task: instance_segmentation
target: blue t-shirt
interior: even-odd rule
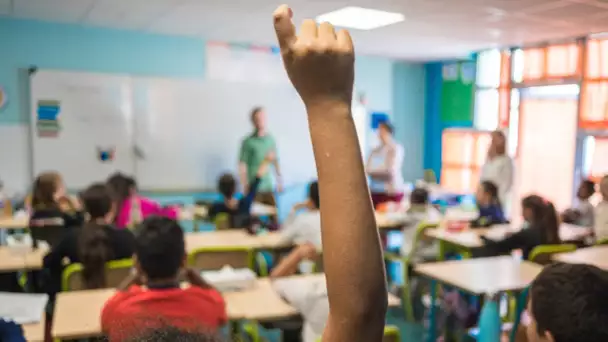
[[[26,342],[21,326],[12,321],[6,321],[0,318],[0,341],[7,342]]]
[[[470,223],[472,227],[487,227],[496,224],[500,224],[508,222],[505,218],[502,208],[498,205],[491,205],[484,207],[479,205],[479,217]]]

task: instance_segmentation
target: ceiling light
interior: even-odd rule
[[[317,22],[329,22],[335,26],[363,30],[369,30],[397,23],[404,20],[404,14],[396,13],[358,7],[346,7],[339,10],[320,15],[316,18]]]

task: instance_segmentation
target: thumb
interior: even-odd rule
[[[274,20],[274,26],[278,41],[280,47],[282,51],[289,49],[290,45],[294,42],[296,38],[295,31],[295,27],[291,19],[293,14],[290,8],[286,5],[282,5],[277,8],[273,14]]]

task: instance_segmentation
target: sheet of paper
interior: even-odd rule
[[[37,323],[41,320],[48,300],[48,295],[44,294],[26,294],[16,293],[0,292],[0,318],[14,321],[19,324]]]

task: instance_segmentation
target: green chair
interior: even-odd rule
[[[439,183],[438,182],[435,172],[431,169],[427,169],[425,170],[424,171],[424,181],[428,183],[435,184]]]
[[[245,247],[205,247],[199,248],[189,253],[188,258],[188,264],[193,267],[200,270],[218,270],[227,265],[236,268],[248,268],[253,269],[254,263],[254,255],[252,249]]]
[[[400,342],[401,340],[401,336],[400,331],[398,327],[394,325],[386,325],[384,329],[384,336],[382,341],[385,342]],[[318,338],[317,342],[322,342],[322,338]]]
[[[603,238],[605,239],[601,239],[596,242],[596,245],[608,245],[608,238]]]
[[[231,226],[230,228],[230,215],[227,213],[220,213],[215,217],[213,221],[215,225],[217,231],[226,230],[232,228]]]
[[[431,224],[422,222],[415,228],[416,230],[412,244],[412,249],[409,255],[400,257],[388,254],[385,257],[390,261],[401,261],[403,268],[403,273],[404,287],[402,291],[402,301],[405,312],[405,315],[408,320],[413,321],[414,319],[414,315],[413,304],[411,296],[411,291],[409,275],[409,269],[412,264],[413,259],[417,247],[426,230],[438,227],[436,223]]]
[[[542,245],[538,246],[532,250],[528,258],[529,261],[539,264],[544,265],[551,263],[552,261],[551,257],[555,254],[571,252],[575,251],[577,247],[573,244],[556,244],[552,245]]]
[[[134,264],[132,259],[122,259],[120,260],[111,261],[106,263],[106,287],[109,288],[116,287],[130,274]],[[62,273],[62,291],[75,291],[87,289],[82,277],[83,265],[79,263],[75,263],[67,266]]]

